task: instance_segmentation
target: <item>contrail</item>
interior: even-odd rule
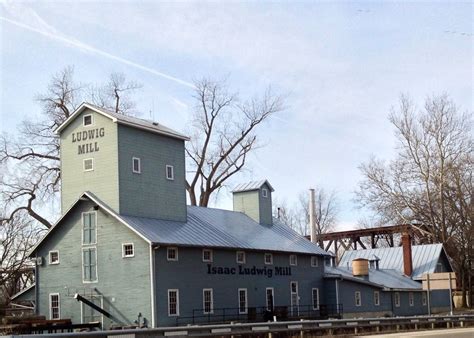
[[[17,21],[6,18],[7,17],[0,16],[0,19],[21,28],[31,31],[49,38],[55,40],[59,41],[71,46],[81,49],[81,50],[91,52],[109,59],[114,60],[127,65],[144,71],[152,74],[175,82],[188,87],[195,88],[195,86],[191,83],[153,69],[115,55],[109,53],[89,45],[78,40],[46,31],[35,28]]]

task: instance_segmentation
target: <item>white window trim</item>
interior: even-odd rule
[[[57,250],[56,250],[49,251],[49,255],[48,253],[49,259],[49,264],[52,265],[56,265],[60,263],[59,251]],[[57,257],[58,257],[56,262],[52,262],[51,254],[53,253],[57,253]]]
[[[394,295],[394,299],[395,307],[400,307],[401,301],[400,297],[400,293],[399,292],[395,292]]]
[[[289,257],[289,262],[290,266],[297,266],[297,255],[293,254],[292,253]],[[292,263],[292,258],[293,256],[295,260],[294,259],[294,263]]]
[[[122,243],[122,258],[130,258],[135,256],[135,254],[134,243]],[[133,254],[131,255],[126,255],[125,252],[125,246],[127,245],[131,245],[132,247]]]
[[[360,291],[355,291],[354,295],[355,305],[357,307],[361,307],[362,305],[362,300],[361,295],[362,295]],[[359,300],[359,304],[357,304],[357,297]],[[358,294],[358,298],[357,296]]]
[[[408,294],[409,302],[409,306],[412,307],[414,306],[414,294],[413,292],[409,292]]]
[[[275,303],[274,288],[272,287],[267,287],[265,291],[266,298],[266,302],[265,307],[266,305],[267,310],[271,310],[268,306],[268,290],[271,290],[272,292],[273,304],[273,308],[275,308]]]
[[[176,247],[167,247],[167,260],[170,261],[178,261],[178,248]],[[169,258],[169,252],[172,248],[173,249],[176,251],[176,257],[174,258]]]
[[[245,264],[246,262],[246,255],[245,251],[237,251],[236,254],[236,263],[241,264]],[[239,261],[238,256],[239,258],[239,253],[242,253],[243,255],[243,261]]]
[[[168,289],[168,293],[167,291],[168,297],[168,316],[172,317],[179,316],[179,289]],[[171,314],[170,311],[170,292],[176,292],[176,314]]]
[[[202,252],[202,261],[205,262],[213,262],[213,250],[211,249],[203,249]],[[204,254],[207,250],[210,254],[210,259],[205,259]]]
[[[89,246],[97,244],[97,219],[98,221],[97,215],[97,211],[89,211],[85,212],[82,212],[81,215],[82,230],[81,237],[82,245]],[[91,213],[95,214],[95,242],[91,243],[84,243],[84,214],[91,214]]]
[[[312,294],[311,292],[312,300],[312,309],[315,310],[319,310],[320,306],[320,297],[319,288],[312,288]],[[315,309],[314,304],[314,290],[318,291],[317,292],[317,306]]]
[[[90,127],[94,126],[94,118],[93,114],[85,114],[87,115],[83,115],[83,117],[82,121],[83,127]],[[91,124],[87,125],[85,123],[85,118],[87,117],[90,116],[91,118]]]
[[[268,190],[266,188],[262,188],[262,196],[265,198],[269,197],[268,196]]]
[[[264,253],[264,264],[267,265],[273,265],[273,254],[271,253]],[[270,257],[270,262],[267,262],[266,258],[267,256],[268,254]]]
[[[247,289],[245,288],[239,288],[238,291],[238,308],[239,314],[247,314],[248,312],[248,296]],[[244,291],[245,295],[245,310],[243,312],[241,311],[240,302],[240,292],[243,291]]]
[[[58,293],[50,293],[49,296],[49,311],[50,317],[49,315],[50,320],[53,320],[52,311],[52,296],[57,296],[58,298],[58,318],[53,318],[56,319],[60,319],[61,317],[61,311],[60,294]]]
[[[82,281],[84,284],[88,284],[97,283],[98,281],[98,258],[97,247],[95,246],[90,246],[88,247],[83,247],[82,250],[81,254],[82,268]],[[83,256],[84,251],[89,250],[91,249],[95,249],[96,254],[95,255],[95,272],[96,278],[97,279],[88,281],[84,280],[84,254]]]
[[[311,256],[311,267],[318,267],[319,265],[317,256]]]
[[[380,292],[378,291],[374,291],[374,306],[380,306]],[[378,296],[379,297],[375,297],[376,293]]]
[[[85,158],[87,159],[83,159],[83,171],[85,172],[94,171],[94,158]],[[91,160],[92,164],[92,168],[90,169],[86,169],[85,166],[85,162],[89,160]]]
[[[424,292],[422,292],[421,301],[422,302],[422,306],[426,306],[427,304],[427,294]]]
[[[214,312],[214,308],[213,293],[213,289],[211,288],[204,288],[202,292],[203,310],[203,314],[213,314]],[[205,311],[205,293],[206,291],[210,291],[210,311],[208,312]]]
[[[141,159],[137,157],[132,157],[132,172],[134,173],[141,174],[142,170],[141,172]],[[135,160],[138,160],[138,170],[135,170]]]
[[[170,165],[166,165],[166,169],[165,173],[166,179],[171,181],[174,180],[174,166]],[[171,177],[168,177],[168,168],[171,168],[171,175],[172,173]]]

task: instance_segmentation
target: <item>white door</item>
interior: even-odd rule
[[[298,282],[294,281],[293,280],[290,284],[291,298],[291,315],[294,316],[298,316],[299,314],[299,305],[298,286]]]

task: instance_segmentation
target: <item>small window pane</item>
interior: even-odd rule
[[[50,317],[52,320],[61,318],[60,317],[60,308],[59,295],[57,294],[50,294]]]
[[[178,290],[168,290],[168,312],[170,316],[178,315],[179,314],[178,303]]]
[[[240,314],[247,313],[247,290],[245,289],[240,289],[238,290],[239,294],[239,312]]]
[[[133,244],[123,244],[123,257],[133,257],[134,255],[134,248]]]
[[[48,254],[50,254],[49,260],[50,264],[58,264],[59,262],[59,252],[57,251],[52,251]]]
[[[166,168],[166,178],[169,180],[174,180],[174,167],[170,165],[167,165]]]
[[[83,163],[84,171],[92,171],[93,169],[93,160],[92,158],[90,159],[84,159]]]
[[[380,295],[379,291],[374,291],[374,304],[375,306],[379,306],[380,304]]]
[[[265,264],[273,264],[273,260],[272,255],[271,253],[266,253],[264,256],[264,260]]]
[[[208,249],[203,249],[203,253],[202,251],[203,257],[203,262],[212,262],[213,260],[212,254],[212,250]]]
[[[318,258],[316,256],[312,256],[311,259],[311,266],[314,267],[318,267]]]
[[[132,159],[133,173],[141,173],[141,162],[140,158],[133,157],[135,158]]]
[[[319,309],[319,289],[315,288],[313,288],[312,291],[312,296],[313,310],[315,310]]]
[[[360,291],[356,291],[355,294],[355,305],[357,306],[361,306],[361,295]]]
[[[92,125],[92,115],[85,115],[83,119],[83,125],[86,126]]]
[[[241,251],[237,251],[236,256],[237,263],[239,263],[244,264],[246,260],[245,252]]]
[[[213,298],[212,289],[204,289],[203,292],[203,311],[205,314],[214,312],[213,311]]]
[[[295,266],[297,265],[297,256],[295,255],[290,255],[290,265]]]
[[[268,192],[267,189],[263,188],[262,191],[262,196],[266,198],[268,196]]]
[[[174,247],[169,247],[171,248],[167,248],[167,259],[170,261],[177,261],[178,259],[178,249]]]

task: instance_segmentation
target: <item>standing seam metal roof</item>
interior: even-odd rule
[[[403,247],[391,247],[389,248],[380,248],[361,250],[356,250],[346,251],[341,259],[339,266],[344,267],[350,266],[352,261],[357,258],[363,258],[370,259],[374,255],[380,258],[379,265],[380,269],[395,269],[402,272],[403,270]],[[423,274],[428,273],[433,273],[435,270],[443,248],[441,244],[428,244],[424,245],[416,245],[412,246],[412,264],[413,268],[412,279],[421,279]]]
[[[179,222],[156,219],[121,215],[127,224],[153,243],[162,244],[169,244],[187,246],[197,246],[246,249],[303,253],[308,254],[329,255],[317,245],[309,241],[275,218],[272,226],[259,224],[243,213],[225,210],[193,206],[187,206],[188,215],[186,222]]]
[[[258,181],[254,181],[245,183],[242,183],[236,186],[232,191],[233,192],[241,192],[257,190],[259,189],[266,183],[269,187],[272,192],[274,191],[273,187],[272,187],[268,181],[269,180],[262,180]]]

